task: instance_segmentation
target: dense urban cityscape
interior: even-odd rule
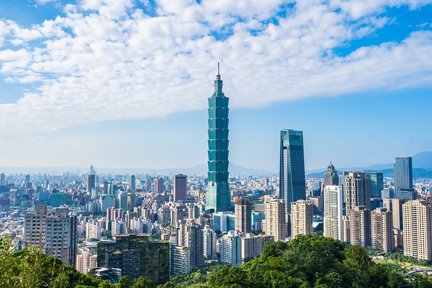
[[[198,268],[218,263],[235,266],[260,257],[266,244],[275,241],[291,241],[300,235],[317,234],[373,250],[381,256],[397,251],[419,260],[432,261],[432,179],[422,178],[414,179],[412,157],[396,157],[394,165],[394,177],[384,177],[383,172],[348,171],[338,172],[331,161],[321,178],[305,178],[303,131],[288,129],[280,131],[280,177],[229,176],[228,146],[229,140],[228,120],[229,116],[228,99],[223,92],[219,71],[214,84],[214,94],[208,99],[208,176],[184,175],[99,175],[93,165],[85,175],[66,173],[62,175],[37,174],[33,175],[0,175],[0,230],[2,235],[10,235],[14,251],[34,246],[45,254],[60,259],[65,265],[74,267],[81,273],[91,273],[114,283],[118,282],[123,275],[135,282],[143,274],[157,284],[163,284],[176,275],[189,273]]]
[[[432,100],[432,0],[87,0],[1,0],[0,5],[0,288],[427,288],[432,288],[432,134],[430,129]]]

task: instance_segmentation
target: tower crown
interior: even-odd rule
[[[216,80],[214,82],[215,90],[215,94],[223,94],[222,90],[223,82],[221,79],[220,70],[220,65],[218,61],[218,74],[216,76]]]

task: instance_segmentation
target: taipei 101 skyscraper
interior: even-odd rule
[[[228,137],[229,131],[228,126],[229,120],[228,118],[229,110],[228,106],[229,100],[222,91],[223,82],[220,75],[219,64],[218,62],[218,73],[214,82],[215,90],[213,94],[208,100],[209,105],[208,112],[209,116],[208,123],[209,127],[208,132],[208,184],[206,196],[206,211],[211,209],[215,212],[231,210],[231,205],[228,178],[228,168],[229,164],[228,157],[229,152],[228,147],[229,142]]]

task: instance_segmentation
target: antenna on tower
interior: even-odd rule
[[[216,75],[220,75],[220,65],[218,61],[218,74]]]

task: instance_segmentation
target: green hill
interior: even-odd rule
[[[301,288],[314,287],[318,288],[349,287],[407,287],[432,287],[432,279],[421,275],[407,275],[399,266],[375,263],[367,254],[366,250],[358,246],[349,246],[339,241],[329,238],[308,235],[299,237],[289,243],[279,242],[273,242],[265,246],[262,256],[245,264],[233,267],[219,265],[199,270],[187,275],[176,276],[166,283],[157,287],[162,288],[205,287],[237,288],[244,287],[258,288],[265,287],[297,287]],[[5,239],[0,239],[0,287],[61,287],[88,288],[92,287],[105,288],[147,288],[154,287],[148,280],[142,277],[135,283],[131,283],[127,278],[122,278],[121,282],[115,285],[103,281],[91,275],[80,274],[73,268],[63,266],[59,260],[43,255],[35,249],[27,249],[17,252],[10,252],[10,242]]]

